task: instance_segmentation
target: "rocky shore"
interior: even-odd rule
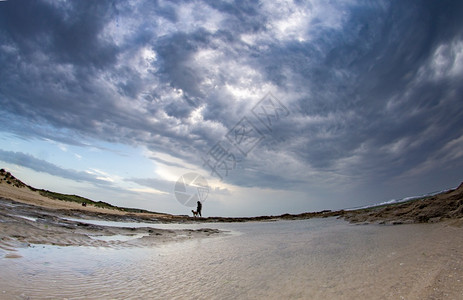
[[[401,203],[381,206],[364,209],[360,209],[351,211],[343,211],[338,214],[348,221],[354,223],[369,223],[392,224],[427,223],[433,223],[448,220],[455,220],[457,223],[462,222],[463,214],[463,182],[458,188],[432,196],[413,200]]]

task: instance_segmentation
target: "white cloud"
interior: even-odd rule
[[[354,1],[343,1],[334,3],[330,3],[326,1],[314,1],[302,3],[291,0],[283,0],[279,1],[263,1],[263,10],[268,17],[269,21],[267,27],[271,33],[267,38],[275,38],[281,41],[286,41],[291,40],[301,42],[309,42],[318,36],[321,29],[326,30],[326,29],[341,30],[343,24],[347,19],[348,15],[345,7],[350,4],[354,4]],[[247,36],[243,38],[254,43],[257,37],[251,37]]]
[[[105,181],[113,183],[117,181],[120,181],[121,178],[118,176],[109,174],[103,171],[96,169],[90,169],[85,171],[88,174],[94,175],[96,179]]]
[[[441,44],[437,47],[427,63],[419,69],[417,81],[425,80],[428,78],[433,81],[449,78],[453,78],[463,75],[463,40],[457,40]]]
[[[142,188],[130,188],[127,190],[134,192],[140,193],[144,193],[160,195],[168,195],[169,193],[158,190],[153,188],[144,187]]]

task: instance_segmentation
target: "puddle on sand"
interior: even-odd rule
[[[123,235],[119,234],[108,236],[105,235],[101,236],[89,236],[90,238],[103,241],[127,241],[141,238],[145,236],[149,236],[151,234],[147,233],[140,233],[142,234],[127,235]]]
[[[110,248],[39,246],[18,249],[17,253],[23,257],[16,259],[0,259],[0,291],[6,291],[7,298],[26,298],[119,299],[135,298],[164,299],[262,299],[266,298],[279,299],[297,298],[314,299],[329,295],[323,298],[351,298],[348,293],[366,289],[365,283],[377,270],[376,264],[384,259],[400,245],[412,239],[421,239],[429,233],[427,227],[415,227],[404,225],[399,232],[393,227],[365,226],[352,226],[342,221],[330,218],[311,220],[221,224],[216,229],[227,230],[241,234],[160,244],[152,247]],[[385,288],[389,288],[398,283],[392,278]],[[393,232],[393,239],[388,238],[388,232]],[[355,285],[348,282],[357,278]],[[199,224],[204,228],[211,224]]]
[[[17,253],[23,257],[14,260],[0,259],[0,290],[5,290],[13,297],[29,297],[33,299],[42,297],[84,299],[107,298],[210,298],[214,295],[221,295],[225,298],[246,298],[243,292],[255,289],[260,293],[268,290],[263,285],[279,286],[277,274],[285,274],[284,268],[299,266],[299,259],[306,259],[306,253],[294,256],[292,247],[303,247],[294,241],[309,240],[318,235],[317,231],[329,224],[336,226],[339,221],[321,222],[289,222],[218,224],[218,229],[241,233],[204,239],[194,239],[157,245],[153,247],[118,248],[70,247],[35,245],[31,247],[18,249]],[[141,238],[137,235],[131,236],[117,236],[108,237],[92,237],[109,239],[124,238]],[[201,227],[210,227],[211,224],[192,224]],[[288,258],[291,262],[285,267]]]
[[[183,224],[169,223],[165,224],[159,223],[135,222],[123,222],[115,221],[97,220],[93,220],[74,218],[62,218],[65,220],[101,226],[115,227],[134,228],[138,228],[147,227],[157,229],[175,230],[178,229],[180,230],[185,229],[217,228],[225,223],[187,223]]]
[[[31,221],[36,222],[37,220],[37,218],[25,216],[19,215],[12,215],[12,216],[21,218]]]

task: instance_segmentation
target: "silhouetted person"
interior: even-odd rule
[[[202,205],[200,201],[197,201],[197,213],[198,213],[200,217],[202,217],[201,213]]]

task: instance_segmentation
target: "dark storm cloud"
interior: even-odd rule
[[[0,92],[2,104],[7,112],[43,124],[47,122],[59,128],[77,129],[81,126],[86,127],[80,118],[85,113],[92,115],[92,110],[99,104],[92,103],[96,94],[102,95],[95,83],[95,74],[98,70],[112,65],[115,61],[116,47],[110,43],[98,37],[107,19],[108,9],[103,3],[88,1],[73,2],[62,7],[56,6],[40,1],[9,1],[0,8],[0,20],[2,36],[2,50],[0,56],[2,64]],[[100,105],[105,103],[100,99]]]
[[[176,33],[168,37],[159,39],[156,43],[155,49],[162,59],[161,74],[167,77],[163,80],[175,88],[179,88],[186,92],[188,96],[186,98],[187,103],[193,106],[196,106],[195,99],[189,99],[189,97],[200,98],[205,96],[198,89],[200,85],[198,74],[189,66],[189,62],[191,59],[191,55],[195,53],[201,48],[208,44],[209,40],[209,34],[202,30],[190,34],[180,33]]]
[[[18,46],[25,55],[32,59],[38,48],[48,55],[60,62],[76,65],[92,66],[99,68],[112,64],[115,60],[116,49],[112,44],[100,39],[98,35],[111,13],[110,3],[97,1],[79,1],[66,3],[59,7],[60,3],[51,4],[40,1],[23,1],[9,1],[3,4],[0,10],[1,17],[0,22],[4,39],[8,42]]]
[[[63,178],[69,179],[80,182],[88,182],[94,184],[107,186],[112,184],[110,182],[96,178],[99,177],[85,172],[77,171],[69,169],[64,169],[56,165],[21,152],[17,152],[0,150],[0,160],[2,161],[19,165],[26,167],[38,172],[46,173]]]
[[[400,163],[389,169],[389,176],[391,171],[398,173],[418,164],[437,151],[446,143],[461,136],[462,132],[455,128],[461,128],[462,107],[457,103],[461,101],[461,88],[458,82],[462,80],[461,73],[456,76],[450,76],[443,80],[433,80],[431,70],[423,74],[423,66],[432,63],[434,53],[439,46],[456,41],[461,41],[463,24],[457,12],[461,12],[461,3],[451,2],[431,2],[424,6],[418,6],[403,2],[391,8],[386,17],[386,22],[377,46],[375,61],[363,59],[357,64],[360,68],[358,94],[363,96],[358,104],[364,112],[363,122],[367,126],[359,126],[360,132],[373,149],[378,149],[385,145],[397,142],[401,139],[408,139],[407,144],[421,143],[418,147],[406,147],[399,153],[402,157]],[[387,106],[391,98],[400,99],[401,105],[388,110]],[[386,160],[384,166],[398,159],[393,156],[390,160]]]
[[[359,176],[373,182],[400,175],[423,164],[463,134],[462,80],[463,4],[458,1],[385,1],[344,3],[304,2],[286,4],[252,1],[161,2],[142,1],[132,4],[107,1],[48,2],[44,1],[9,1],[0,4],[0,102],[3,118],[11,121],[1,130],[55,139],[87,137],[105,141],[147,146],[150,150],[166,153],[205,169],[201,157],[243,117],[250,113],[252,107],[271,87],[291,113],[275,125],[268,137],[275,141],[272,146],[262,142],[227,181],[238,185],[286,188],[303,184],[304,172],[340,175],[352,178]],[[254,99],[247,99],[247,94],[254,94]]]
[[[312,137],[293,151],[310,165],[322,169],[333,168],[338,159],[348,157],[363,146],[368,146],[368,152],[363,154],[362,164],[367,168],[371,164],[377,164],[372,173],[384,168],[386,176],[395,175],[421,162],[429,155],[440,148],[442,144],[460,136],[462,108],[459,104],[461,91],[458,80],[429,83],[423,78],[416,82],[417,73],[423,65],[427,64],[439,44],[461,39],[462,26],[460,16],[461,4],[453,2],[431,2],[424,6],[402,0],[389,7],[353,7],[349,20],[340,32],[328,31],[314,50],[314,44],[290,43],[280,45],[262,56],[255,65],[269,70],[269,79],[285,89],[286,84],[283,70],[290,68],[293,82],[297,81],[299,86],[309,85],[307,98],[301,99],[295,108],[303,115],[320,117],[332,115],[332,120],[318,125],[301,127],[299,131],[294,132],[295,124],[289,124],[288,130],[296,139],[299,134]],[[401,153],[386,155],[380,148],[406,138],[410,139],[405,143],[410,144],[423,133],[433,127],[440,131],[416,148],[404,149]],[[395,110],[386,111],[386,107],[391,97],[404,98],[404,103]],[[348,76],[337,76],[336,72],[345,72]],[[453,95],[449,97],[449,88]]]
[[[261,13],[259,8],[260,4],[259,1],[248,1],[238,0],[233,3],[221,1],[208,0],[210,1],[205,1],[209,6],[227,15],[228,17],[224,23],[223,29],[230,34],[230,37],[234,36],[238,33],[245,32],[258,32],[264,30],[267,18],[264,14]]]

